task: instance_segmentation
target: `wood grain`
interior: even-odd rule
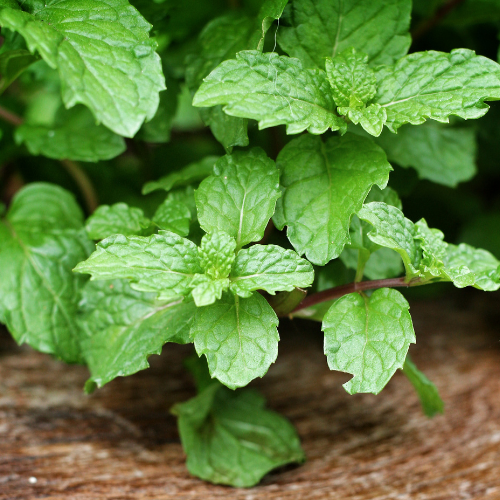
[[[259,487],[242,490],[210,485],[191,477],[186,470],[174,419],[168,412],[170,406],[193,395],[193,384],[182,368],[182,358],[191,351],[186,346],[168,346],[161,357],[151,357],[152,368],[129,378],[115,380],[93,395],[85,396],[81,389],[88,373],[83,367],[65,365],[46,356],[16,345],[4,335],[0,344],[0,499],[142,500],[195,499],[268,500],[311,499],[360,500],[425,500],[500,499],[500,297],[475,292],[461,295],[459,304],[453,299],[431,303],[412,303],[412,310],[418,342],[411,350],[414,361],[439,387],[446,404],[446,414],[430,420],[422,415],[415,393],[403,375],[398,373],[381,395],[347,395],[340,385],[350,377],[329,371],[322,353],[322,333],[302,322],[283,323],[279,359],[264,379],[254,383],[264,392],[272,408],[286,415],[297,427],[309,460],[303,466],[286,468],[267,476]]]

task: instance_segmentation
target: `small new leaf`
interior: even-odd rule
[[[98,244],[95,252],[85,261],[76,266],[75,272],[91,274],[93,280],[128,279],[135,290],[159,293],[159,298],[172,301],[190,293],[191,289],[191,282],[195,275],[203,272],[199,262],[197,247],[190,241],[170,232],[163,231],[149,237],[116,235],[105,239]]]
[[[255,245],[249,248],[241,250],[238,254],[231,273],[231,290],[236,294],[242,297],[250,297],[255,290],[264,290],[273,295],[278,291],[292,291],[295,287],[305,288],[310,286],[314,279],[314,273],[312,265],[307,261],[299,257],[296,252],[273,245]]]
[[[101,240],[115,234],[121,234],[127,236],[140,234],[149,227],[150,223],[149,219],[145,217],[143,212],[140,208],[131,207],[125,203],[120,202],[111,206],[107,205],[99,206],[93,214],[86,221],[85,228],[90,238],[94,240]]]
[[[376,94],[376,82],[375,72],[367,64],[368,58],[367,54],[359,53],[352,47],[347,49],[333,58],[326,58],[326,73],[331,86],[333,97],[337,106],[341,107],[358,108],[364,107]]]
[[[429,417],[433,417],[437,414],[442,414],[444,411],[444,404],[440,396],[437,388],[416,366],[409,358],[409,355],[403,364],[403,371],[415,389],[421,402],[422,408],[425,415]]]
[[[335,106],[331,93],[331,89],[324,71],[304,69],[298,59],[281,56],[275,53],[264,53],[250,50],[237,53],[236,59],[226,60],[207,76],[193,99],[193,105],[203,107],[224,104],[224,111],[231,116],[256,119],[261,129],[283,124],[287,125],[287,134],[296,134],[306,130],[314,134],[323,134],[327,129],[345,131],[347,126],[345,121],[335,113]]]
[[[409,304],[398,290],[384,288],[377,290],[369,297],[363,294],[353,293],[340,298],[333,304],[324,317],[322,328],[325,334],[324,350],[331,370],[337,370],[352,374],[354,377],[344,385],[345,390],[351,394],[366,392],[377,394],[383,389],[398,368],[402,368],[407,355],[410,343],[415,343],[415,335],[409,311]]]
[[[198,218],[202,229],[208,233],[221,230],[236,239],[237,249],[251,242],[262,239],[267,224],[274,212],[276,201],[280,197],[279,182],[279,174],[273,161],[258,147],[246,152],[236,152],[231,155],[227,155],[218,160],[214,167],[213,174],[204,180],[195,193],[196,204],[198,211]]]
[[[236,257],[235,253],[236,247],[236,240],[222,231],[216,231],[206,235],[202,239],[201,244],[198,250],[201,265],[204,270],[206,275],[213,279],[227,278],[230,273],[232,265]]]
[[[240,298],[227,291],[222,295],[222,299],[211,305],[197,309],[195,319],[190,332],[198,355],[206,355],[211,376],[216,378],[225,385],[233,389],[247,385],[253,379],[264,375],[277,356],[279,336],[277,331],[278,319],[268,302],[259,294],[255,293],[248,298]]]
[[[383,189],[386,185],[392,168],[386,159],[385,153],[370,140],[353,134],[348,134],[342,137],[331,137],[325,143],[318,137],[304,135],[289,142],[278,155],[277,165],[281,172],[281,184],[284,188],[283,198],[278,201],[279,209],[282,219],[274,219],[279,229],[287,225],[287,236],[299,255],[305,254],[312,263],[322,265],[339,256],[349,239],[349,227],[351,218],[361,207],[368,193],[374,184]]]
[[[255,485],[271,470],[289,463],[304,461],[305,457],[295,430],[288,420],[274,412],[264,408],[265,402],[264,398],[252,388],[232,392],[214,381],[197,396],[172,408],[172,413],[178,417],[179,431],[183,447],[187,455],[187,466],[191,474],[216,484],[225,484],[237,487],[250,487]]]

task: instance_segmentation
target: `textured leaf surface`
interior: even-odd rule
[[[376,69],[377,81],[377,94],[373,100],[387,110],[387,127],[395,132],[404,123],[419,124],[424,123],[427,118],[442,122],[448,122],[449,116],[456,115],[466,119],[479,118],[487,112],[488,107],[483,101],[500,99],[500,67],[496,62],[481,56],[476,56],[475,52],[467,49],[455,49],[450,54],[435,51],[419,52],[408,55],[392,66],[382,66]]]
[[[400,210],[381,202],[372,202],[364,205],[358,213],[359,217],[373,225],[374,230],[367,235],[375,243],[384,247],[393,249],[401,255],[406,268],[407,280],[418,276],[422,282],[435,281],[452,281],[454,285],[460,288],[467,286],[472,286],[488,291],[493,291],[500,288],[500,262],[489,252],[463,244],[457,246],[446,243],[442,232],[436,229],[429,228],[423,219],[414,224],[404,216]]]
[[[294,0],[291,5],[291,27],[282,27],[278,32],[278,41],[282,49],[291,56],[301,59],[305,66],[323,68],[325,57],[334,57],[339,53],[350,47],[368,54],[371,64],[392,64],[407,53],[411,40],[408,30],[410,22],[411,4],[410,0],[390,0],[382,2],[374,2],[370,0]]]
[[[278,203],[283,215],[283,223],[288,226],[287,234],[290,241],[299,255],[306,254],[307,258],[315,264],[324,265],[330,260],[339,256],[345,244],[349,242],[349,226],[352,215],[361,208],[362,204],[374,183],[383,189],[387,183],[389,174],[392,169],[385,156],[384,152],[370,140],[350,134],[341,137],[333,137],[324,142],[318,137],[304,135],[288,143],[278,156],[277,165],[281,172],[281,184],[284,188],[283,197]]]
[[[189,342],[189,330],[196,308],[192,301],[166,305],[156,300],[154,293],[147,293],[134,290],[123,280],[88,282],[84,289],[80,307],[82,314],[79,320],[86,337],[82,341],[82,351],[91,374],[86,386],[87,391],[91,391],[95,385],[100,387],[119,376],[127,376],[149,367],[148,357],[153,354],[160,354],[163,345],[167,342],[185,343]]]
[[[459,271],[465,267],[473,273],[475,277],[474,286],[482,290],[489,291],[495,291],[500,289],[500,261],[489,252],[482,249],[477,249],[469,245],[461,243],[459,246],[448,244],[444,263],[447,268]]]
[[[120,202],[111,206],[107,205],[101,205],[96,210],[86,221],[85,227],[89,237],[94,240],[101,240],[115,234],[119,234],[127,236],[139,234],[150,225],[150,220],[144,216],[143,212],[140,208],[131,207],[125,203]]]
[[[206,355],[211,375],[227,386],[233,389],[247,385],[250,381],[265,374],[272,363],[276,361],[279,337],[277,330],[278,318],[269,304],[260,294],[254,293],[250,298],[240,298],[230,293],[225,293],[219,301],[206,307],[198,308],[191,331],[191,335],[198,355]]]
[[[96,251],[85,262],[81,262],[74,270],[78,272],[91,274],[93,280],[128,279],[135,290],[157,292],[161,298],[172,299],[189,294],[191,289],[190,284],[195,274],[202,272],[198,256],[197,247],[190,241],[170,232],[164,231],[149,237],[114,235],[98,243]]]
[[[101,125],[97,125],[95,119],[90,111],[81,105],[70,110],[62,108],[55,123],[50,125],[32,124],[28,122],[20,126],[15,133],[16,142],[25,144],[31,154],[44,156],[55,159],[65,159],[89,162],[96,162],[100,160],[109,160],[124,152],[126,148],[123,138]]]
[[[418,249],[415,240],[416,233],[414,224],[409,219],[405,218],[402,212],[396,207],[380,202],[372,202],[364,205],[362,209],[356,213],[359,218],[371,224],[375,228],[367,235],[373,242],[383,247],[389,248],[398,252],[401,256],[406,269],[407,279],[418,275],[418,268],[420,257]]]
[[[475,158],[476,154],[476,143],[474,130],[470,128],[451,128],[429,123],[421,126],[405,126],[398,130],[397,136],[386,130],[376,141],[386,152],[389,160],[394,162],[403,167],[412,167],[416,169],[420,178],[428,180],[454,188],[458,183],[466,181],[472,178],[476,172]]]
[[[277,291],[291,291],[296,287],[306,288],[310,286],[314,279],[314,273],[312,265],[307,261],[299,257],[294,251],[286,250],[281,247],[273,245],[255,245],[249,248],[241,250],[238,254],[231,273],[231,290],[242,297],[249,297],[254,290],[264,290],[272,295]]]
[[[37,52],[53,68],[58,68],[62,84],[62,94],[65,105],[69,108],[80,102],[90,108],[98,120],[118,134],[130,137],[138,130],[145,118],[150,119],[155,115],[159,100],[159,92],[165,88],[159,56],[155,52],[155,43],[148,35],[151,26],[127,0],[92,0],[91,4],[83,6],[80,0],[51,0],[47,2],[21,2],[23,9],[2,5],[0,12],[0,25],[19,33],[24,37],[31,52]]]
[[[287,419],[265,408],[265,399],[252,388],[233,392],[213,382],[196,397],[173,407],[172,412],[178,416],[179,431],[183,447],[187,455],[187,467],[191,474],[213,483],[231,485],[237,487],[250,487],[256,485],[262,477],[273,469],[293,462],[302,462],[305,458],[296,431]]]
[[[189,88],[193,93],[197,91],[204,78],[224,60],[234,58],[237,52],[250,48],[255,50],[257,46],[249,46],[249,40],[255,28],[255,21],[247,16],[242,15],[238,16],[233,14],[212,19],[199,35],[199,44],[196,53],[187,58],[186,81]],[[200,114],[206,125],[210,126],[212,132],[218,141],[227,149],[237,146],[248,146],[247,121],[241,118],[226,115],[219,106],[210,108],[204,108],[200,110]]]
[[[237,53],[236,59],[224,61],[206,78],[193,99],[193,106],[210,106],[225,104],[224,111],[229,115],[258,120],[261,129],[283,124],[287,124],[287,133],[294,134],[307,130],[314,134],[320,134],[329,129],[346,131],[346,122],[336,115],[334,102],[331,95],[331,89],[325,73],[319,70],[304,69],[299,60],[271,53],[262,53],[250,50]]]
[[[349,48],[332,58],[326,58],[326,72],[332,88],[333,97],[337,106],[344,106],[356,108],[364,105],[376,95],[376,79],[374,71],[368,65],[368,55],[357,52],[354,48]]]
[[[21,190],[15,197],[4,221],[0,222],[0,321],[5,323],[18,344],[27,343],[39,351],[50,353],[67,362],[73,363],[82,361],[76,317],[80,289],[87,280],[72,273],[72,268],[91,253],[92,243],[87,239],[83,226],[83,214],[70,193],[56,186],[41,183],[30,185]]]
[[[145,184],[142,190],[142,194],[148,194],[156,190],[162,189],[166,191],[170,191],[174,188],[181,187],[199,182],[210,175],[212,173],[214,165],[219,158],[215,156],[208,156],[199,161],[191,163],[180,170],[169,174],[156,181],[149,182]]]
[[[199,249],[200,262],[202,267],[207,275],[214,279],[223,278],[228,277],[235,258],[236,242],[234,238],[221,231],[216,231],[203,237]]]
[[[177,200],[173,196],[168,196],[164,202],[157,208],[152,220],[159,228],[173,232],[184,237],[188,235],[191,221],[191,212],[187,205],[181,201]]]
[[[362,392],[379,393],[385,386],[398,368],[402,368],[407,354],[410,343],[415,343],[415,335],[409,311],[409,305],[405,298],[397,290],[384,288],[377,290],[369,297],[363,294],[353,293],[338,299],[328,311],[324,318],[322,328],[325,333],[325,341],[324,348],[330,369],[351,373],[354,377],[343,386],[349,394],[353,394]]]
[[[411,360],[407,357],[403,366],[403,371],[415,389],[421,402],[422,408],[426,416],[431,417],[444,412],[444,404],[440,396],[437,388],[416,366]]]
[[[221,299],[222,293],[229,288],[229,279],[223,278],[213,279],[206,275],[197,275],[193,281],[192,286],[194,286],[192,293],[193,298],[196,305],[198,307],[208,306]]]
[[[227,155],[218,160],[214,167],[213,174],[204,180],[195,193],[196,204],[198,211],[198,217],[201,227],[208,233],[214,231],[221,230],[236,239],[237,249],[249,243],[262,239],[266,225],[274,212],[276,201],[280,195],[279,184],[279,174],[273,161],[268,158],[261,148],[254,148],[246,152],[237,152],[232,155]]]

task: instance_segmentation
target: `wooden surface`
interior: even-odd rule
[[[348,396],[340,385],[350,377],[329,371],[322,353],[322,339],[319,331],[307,332],[302,322],[287,323],[281,331],[280,357],[264,380],[254,384],[263,390],[272,408],[286,415],[296,425],[309,460],[304,466],[283,469],[267,476],[261,485],[246,491],[206,484],[188,475],[174,420],[168,413],[169,406],[193,395],[193,385],[181,367],[181,359],[190,350],[182,346],[168,346],[161,357],[151,357],[152,368],[134,376],[114,381],[90,397],[80,391],[87,376],[85,368],[65,365],[27,348],[18,348],[5,335],[0,346],[0,499],[19,499],[122,500],[205,499],[257,500],[264,499],[319,499],[354,500],[375,499],[426,500],[500,499],[500,302],[498,296],[465,292],[458,304],[449,299],[435,303],[412,303],[412,310],[418,342],[411,350],[414,360],[439,387],[446,404],[446,414],[429,421],[421,413],[417,399],[407,380],[399,373],[379,396],[368,395]]]

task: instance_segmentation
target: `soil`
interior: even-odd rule
[[[115,380],[89,397],[81,392],[88,373],[84,367],[66,365],[26,347],[18,347],[5,333],[0,336],[0,499],[143,500],[198,499],[265,500],[318,499],[353,500],[432,500],[500,500],[500,296],[474,292],[454,298],[429,302],[413,302],[411,310],[419,343],[410,350],[413,360],[439,388],[446,405],[445,415],[429,419],[422,414],[417,396],[403,374],[398,372],[381,394],[348,396],[341,386],[350,376],[329,371],[322,350],[321,332],[300,321],[286,322],[281,326],[280,356],[264,379],[252,383],[267,396],[269,407],[287,416],[297,428],[309,460],[302,466],[285,468],[268,475],[259,486],[245,490],[207,484],[189,475],[177,432],[175,418],[168,411],[172,405],[194,395],[193,383],[182,367],[182,358],[191,352],[190,347],[167,345],[162,355],[150,357],[151,368],[130,377]]]

